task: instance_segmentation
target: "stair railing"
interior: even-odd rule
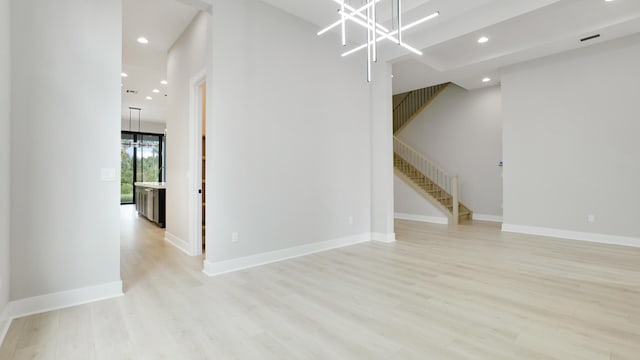
[[[441,168],[431,161],[426,158],[419,152],[414,149],[395,136],[393,136],[393,144],[394,152],[410,164],[446,192],[451,195],[453,208],[453,219],[457,222],[459,211],[459,181],[458,176],[453,176],[448,174]]]
[[[393,127],[394,133],[398,131],[417,111],[426,101],[428,94],[426,89],[419,89],[407,93],[406,95],[398,105],[393,108]]]
[[[434,99],[436,95],[446,87],[448,83],[414,90],[403,94],[394,95],[393,120],[393,128],[394,134],[398,132],[424,108],[430,101]]]

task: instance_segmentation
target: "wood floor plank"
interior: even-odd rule
[[[61,310],[59,311],[58,329],[64,329],[64,333],[60,334],[59,338],[56,345],[56,358],[61,359],[94,360],[97,355],[92,331],[93,327],[90,306],[84,305]]]
[[[640,249],[500,232],[498,224],[482,223],[448,226],[396,221],[396,244],[365,243],[210,278],[202,273],[202,257],[189,257],[163,241],[164,231],[137,217],[130,207],[122,207],[121,270],[126,292],[124,297],[14,320],[0,351],[0,360],[27,359],[326,359],[523,359],[640,360]]]
[[[59,339],[57,330],[60,311],[53,311],[31,316],[26,318],[16,346],[16,353],[28,348],[33,352],[41,353],[48,352],[43,350],[46,345],[55,344]],[[55,346],[53,346],[53,352],[55,352]]]

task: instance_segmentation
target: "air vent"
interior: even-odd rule
[[[129,94],[138,94],[138,91],[136,90],[126,90],[126,93]]]
[[[599,34],[595,34],[597,35],[594,35],[580,39],[581,42],[584,42],[598,38],[602,35]]]

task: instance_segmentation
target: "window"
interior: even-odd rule
[[[164,135],[123,131],[121,134],[121,185],[120,200],[121,204],[134,204],[135,182],[165,182],[164,160],[165,154]]]

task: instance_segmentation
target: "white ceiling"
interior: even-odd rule
[[[166,120],[166,108],[167,86],[159,83],[166,78],[166,68],[167,52],[191,21],[198,11],[198,9],[176,0],[123,0],[123,72],[127,73],[128,77],[122,79],[122,119],[129,120],[129,107],[137,107],[142,108],[141,117],[142,121],[159,122],[163,124]],[[145,45],[139,44],[136,39],[141,36],[146,37],[150,42]],[[127,93],[127,90],[137,91],[137,94]],[[152,89],[158,89],[161,93],[153,93]],[[151,96],[153,100],[147,100],[145,96]],[[134,117],[137,121],[137,112]]]
[[[500,69],[517,63],[606,41],[640,32],[640,0],[616,0],[609,2],[600,0],[404,0],[404,17],[408,23],[439,10],[441,16],[413,29],[404,36],[407,43],[423,51],[424,56],[416,56],[393,44],[382,45],[380,56],[385,60],[393,63],[393,91],[397,93],[450,81],[468,89],[494,85],[499,82]],[[333,0],[262,0],[317,25],[320,30],[338,19],[337,10],[340,6]],[[579,39],[594,34],[601,34],[600,38],[582,44]],[[476,40],[483,35],[491,38],[487,44],[479,45]],[[378,4],[382,8],[390,6],[391,0],[383,0]],[[360,5],[363,0],[350,0],[354,6]],[[491,82],[483,83],[481,79],[488,76],[492,78]],[[361,37],[350,37],[355,42],[361,41]],[[352,55],[364,58],[366,52]],[[338,42],[337,32],[326,36],[334,36]]]
[[[393,44],[380,44],[380,55],[382,59],[393,63],[393,92],[397,93],[450,81],[468,89],[499,84],[500,68],[545,56],[599,43],[640,32],[640,0],[616,0],[609,2],[602,0],[404,0],[404,18],[407,23],[439,10],[440,16],[407,32],[404,41],[423,51],[424,56],[416,56]],[[197,13],[198,8],[190,5],[207,3],[203,0],[124,0],[123,53],[123,70],[130,76],[123,79],[123,119],[128,119],[128,106],[141,107],[143,121],[165,122],[166,106],[165,87],[158,82],[166,77],[166,56],[168,50]],[[335,0],[261,0],[316,25],[320,30],[338,19],[337,10],[339,6]],[[379,4],[381,17],[389,26],[391,0],[382,0]],[[352,46],[359,45],[363,35],[350,31]],[[579,39],[596,33],[601,34],[600,38],[582,44]],[[140,36],[145,36],[151,42],[147,45],[140,45],[135,41]],[[479,45],[476,38],[484,35],[491,39],[487,44]],[[354,7],[363,4],[363,0],[349,0]],[[366,52],[350,55],[361,57],[364,65]],[[138,95],[125,94],[126,89],[138,91]],[[480,80],[488,76],[493,80],[486,84]],[[338,31],[323,36],[334,36],[338,42]],[[150,92],[155,88],[161,90],[160,95]],[[152,96],[154,100],[146,100],[145,96]]]

